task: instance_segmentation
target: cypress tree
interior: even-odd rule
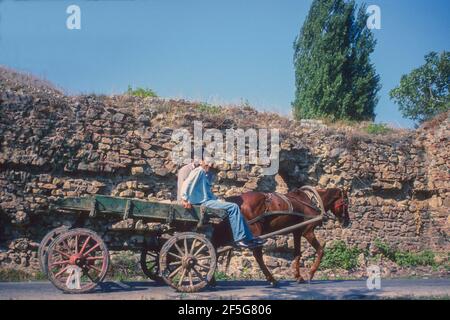
[[[379,77],[369,57],[374,50],[376,42],[372,33],[366,26],[367,17],[365,5],[357,9],[354,1],[336,0],[314,0],[307,17],[294,44],[294,60],[296,80],[296,91],[293,106],[294,116],[298,119],[327,118],[333,120],[374,120],[375,116],[374,110],[378,101],[377,94],[380,90]]]

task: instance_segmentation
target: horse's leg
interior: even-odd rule
[[[316,251],[316,258],[310,270],[310,275],[309,280],[310,282],[313,278],[315,273],[319,267],[322,258],[324,253],[324,249],[315,236],[314,231],[312,230],[305,233],[304,236],[306,239]]]
[[[294,276],[298,283],[301,283],[305,281],[301,275],[300,273],[300,269],[301,249],[301,232],[297,231],[293,233],[294,245],[294,259],[293,264],[294,272]]]
[[[258,248],[253,249],[253,255],[258,264],[260,268],[264,274],[268,282],[269,282],[274,286],[278,285],[277,284],[277,281],[276,281],[271,273],[268,269],[264,262],[263,257],[262,247],[258,247]]]

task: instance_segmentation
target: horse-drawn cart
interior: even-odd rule
[[[70,198],[59,199],[51,208],[52,211],[78,214],[77,222],[69,228],[65,226],[52,230],[43,238],[38,252],[42,270],[57,288],[67,293],[82,293],[90,291],[106,277],[110,262],[108,249],[125,250],[130,249],[109,243],[115,234],[124,238],[132,237],[138,232],[144,239],[141,246],[132,248],[141,251],[141,266],[145,275],[156,281],[163,281],[180,292],[196,292],[208,285],[213,278],[216,268],[218,254],[234,249],[233,245],[216,249],[210,241],[214,226],[227,217],[226,212],[198,206],[188,210],[177,204],[147,201],[105,196],[96,196],[92,197]],[[85,222],[102,218],[122,222],[132,219],[139,220],[143,225],[150,224],[152,228],[144,228],[139,231],[110,227],[97,232],[87,227]],[[322,217],[315,217],[297,225],[260,237],[265,238],[290,232],[294,229],[318,221]],[[273,214],[287,214],[285,211]]]

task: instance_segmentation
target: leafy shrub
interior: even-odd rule
[[[396,255],[396,262],[401,266],[432,266],[435,264],[434,260],[435,256],[433,252],[427,250],[422,252],[417,253],[411,252],[397,252]]]
[[[321,269],[331,269],[340,268],[348,270],[354,269],[358,263],[358,257],[362,251],[357,248],[353,247],[348,247],[344,241],[337,241],[331,246],[325,248],[324,256],[321,263]]]
[[[393,130],[387,126],[388,125],[382,123],[380,124],[370,123],[365,129],[365,131],[369,134],[379,135],[383,135],[391,132]]]
[[[405,267],[410,266],[435,266],[435,254],[431,251],[427,250],[420,252],[399,251],[394,249],[388,245],[384,243],[379,240],[375,240],[375,244],[383,256],[396,263],[401,266]]]
[[[129,94],[129,95],[143,98],[150,97],[158,97],[156,93],[151,89],[147,88],[143,88],[139,87],[135,89],[134,89],[130,86],[128,86],[127,94]]]

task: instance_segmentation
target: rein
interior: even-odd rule
[[[296,212],[280,211],[275,211],[271,212],[265,212],[259,216],[253,219],[248,221],[248,225],[251,225],[256,223],[268,217],[275,216],[279,216],[283,215],[288,216],[295,216],[304,218],[305,217],[309,217],[304,214]]]

